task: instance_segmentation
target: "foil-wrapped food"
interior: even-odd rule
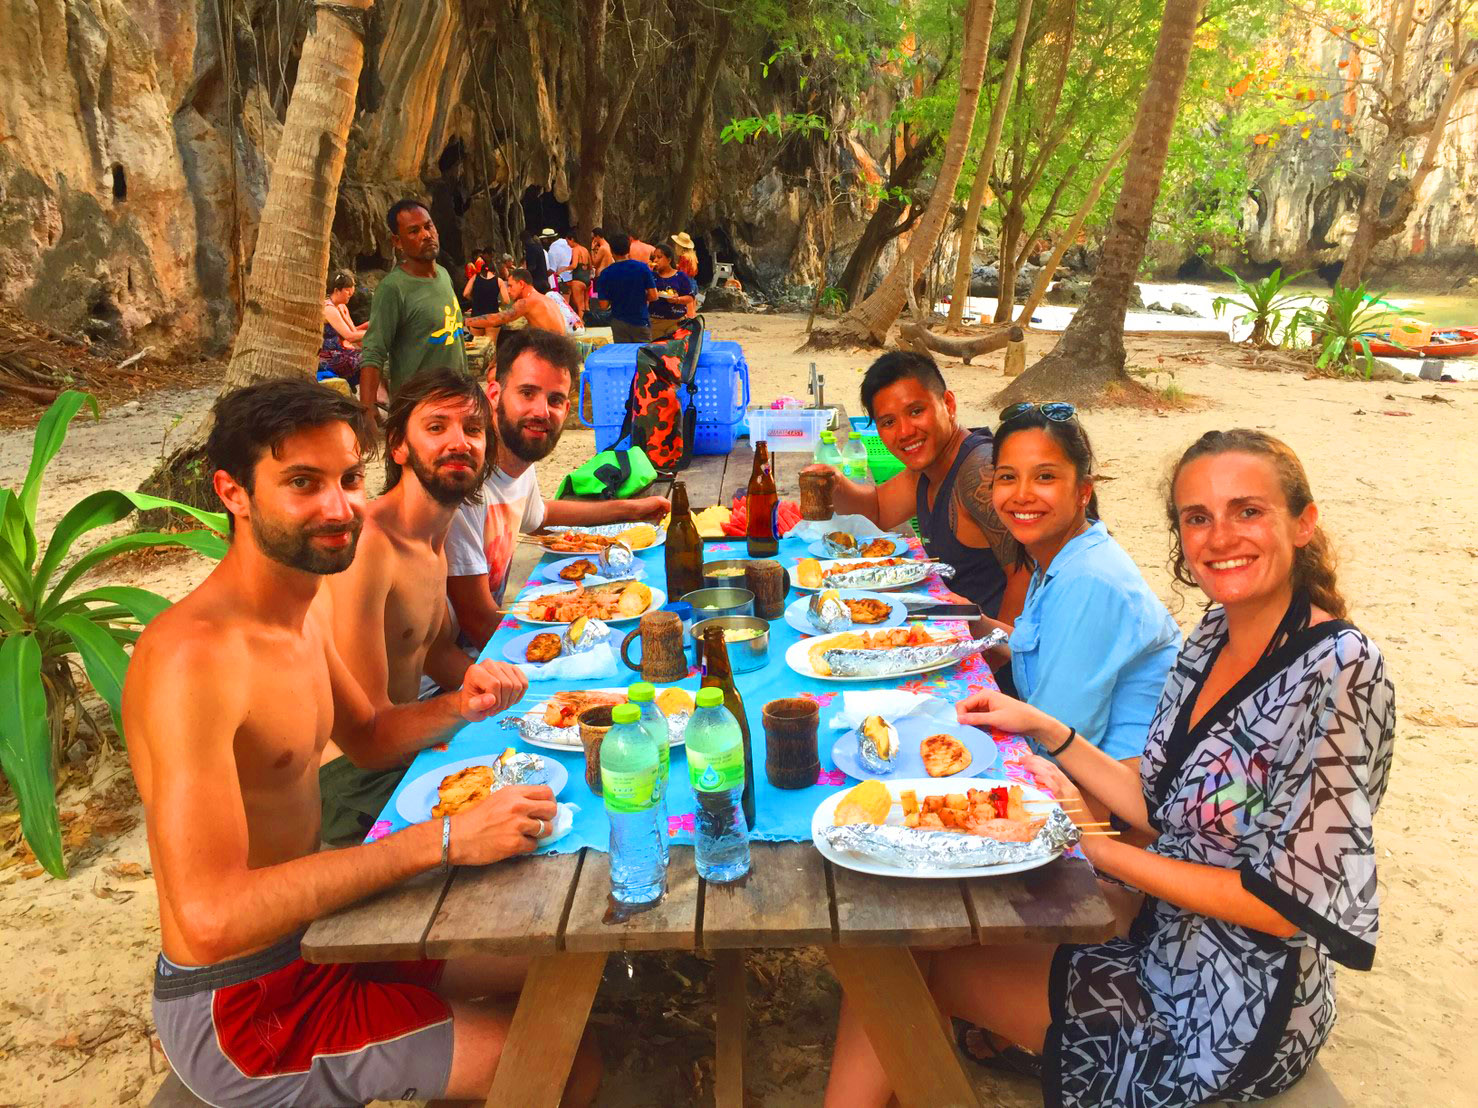
[[[602,620],[595,617],[581,617],[571,623],[561,636],[561,655],[573,655],[589,651],[611,639],[611,628]]]
[[[541,756],[530,753],[513,751],[510,747],[498,760],[494,766],[494,790],[504,785],[539,785],[548,783],[548,774],[546,760]]]
[[[820,633],[832,633],[844,631],[852,626],[852,620],[850,612],[835,589],[826,589],[812,595],[807,606],[807,621]]]
[[[827,574],[824,579],[826,585],[831,588],[842,589],[887,589],[917,585],[936,574],[944,580],[955,575],[955,569],[946,563],[925,561],[914,559],[890,559],[885,562]]]
[[[899,735],[896,728],[879,715],[865,717],[858,729],[859,743],[859,758],[864,766],[875,773],[885,774],[893,772],[900,747]]]
[[[555,726],[548,722],[541,712],[533,712],[523,715],[505,715],[499,719],[499,726],[517,732],[521,738],[534,745],[550,746],[579,749],[581,744],[578,724],[572,723],[567,726]],[[683,711],[666,714],[670,743],[680,743],[692,712]]]
[[[834,677],[883,677],[910,672],[917,672],[947,660],[959,660],[987,649],[1005,644],[1009,638],[1004,631],[997,629],[982,638],[931,642],[922,644],[873,649],[840,648],[821,651],[821,657]]]
[[[632,549],[625,541],[618,540],[600,551],[597,557],[598,573],[604,577],[633,577],[633,570],[636,559]]]
[[[1053,859],[1080,840],[1080,831],[1061,809],[1053,807],[1032,839],[1026,842],[1004,841],[962,832],[923,830],[902,827],[861,823],[820,828],[819,834],[828,845],[839,851],[857,854],[901,870],[936,869],[967,869]]]

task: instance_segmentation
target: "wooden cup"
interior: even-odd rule
[[[613,725],[611,706],[595,706],[587,709],[579,714],[577,722],[585,759],[585,781],[595,795],[602,795],[599,751],[604,737]]]
[[[763,706],[763,717],[766,745],[766,775],[771,785],[783,789],[801,789],[816,784],[820,771],[818,747],[819,706],[816,701],[802,697],[774,699]]]
[[[660,610],[642,615],[637,629],[630,632],[623,639],[620,650],[622,661],[631,669],[639,672],[644,681],[659,683],[676,681],[686,677],[688,670],[681,618],[674,612]],[[639,662],[632,661],[629,652],[630,645],[639,636],[641,640],[642,657]]]
[[[800,512],[804,520],[830,520],[834,514],[833,497],[836,476],[834,472],[802,470],[798,475]]]
[[[746,567],[745,579],[747,587],[754,595],[754,615],[767,620],[773,620],[783,616],[788,593],[791,583],[788,571],[775,560],[752,560]]]

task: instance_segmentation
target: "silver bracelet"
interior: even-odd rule
[[[449,858],[450,838],[450,814],[442,816],[442,839],[440,868],[443,873],[449,873],[451,867]]]

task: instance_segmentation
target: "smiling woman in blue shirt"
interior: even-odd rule
[[[1134,760],[1141,754],[1160,693],[1182,642],[1180,632],[1169,612],[1150,589],[1134,562],[1110,535],[1100,517],[1093,482],[1094,457],[1088,438],[1071,404],[1019,404],[1005,410],[996,433],[992,502],[1001,521],[1020,545],[1032,575],[1024,606],[1010,633],[1011,673],[1019,698],[1076,728],[1078,733],[1117,760]],[[968,699],[959,710],[972,710]]]

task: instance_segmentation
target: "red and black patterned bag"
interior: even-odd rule
[[[686,468],[691,461],[695,441],[697,417],[694,382],[704,339],[703,319],[699,316],[682,322],[670,338],[642,346],[638,351],[634,379],[628,399],[622,430],[615,448],[640,447],[657,470],[669,473]]]

